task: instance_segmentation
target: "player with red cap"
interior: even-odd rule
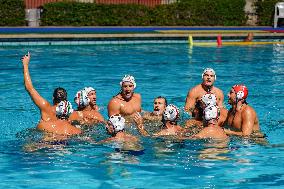
[[[233,86],[228,94],[228,102],[231,106],[231,108],[228,113],[227,120],[227,124],[229,127],[229,129],[225,129],[226,134],[232,135],[247,136],[251,135],[253,133],[258,132],[259,134],[260,130],[259,123],[256,111],[249,105],[248,104],[246,100],[248,96],[248,89],[245,85],[241,84],[238,84]]]
[[[245,100],[247,98],[248,94],[248,90],[246,86],[244,85],[235,85],[232,87],[236,94],[237,100],[238,101],[243,99]]]

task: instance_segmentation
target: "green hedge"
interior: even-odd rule
[[[247,19],[244,12],[245,0],[180,0],[180,3],[176,3],[168,5],[161,5],[154,8],[151,8],[140,5],[98,5],[90,3],[61,2],[51,3],[44,5],[44,12],[41,19],[41,25],[46,26],[119,26],[151,26],[155,25],[162,26],[162,25],[169,26],[211,26],[215,25],[224,26],[240,26],[245,25]],[[26,25],[25,19],[24,0],[0,0],[0,26],[22,26]],[[273,25],[274,7],[279,0],[258,0],[255,4],[258,17],[258,25],[262,26]],[[279,22],[283,24],[284,18]]]
[[[255,5],[256,5],[256,12],[258,16],[258,25],[263,26],[271,26],[273,24],[274,12],[274,8],[276,3],[281,1],[277,0],[269,0],[261,1],[263,0],[258,0]]]
[[[244,12],[245,0],[185,0],[178,3],[167,5],[161,5],[154,8],[150,8],[142,5],[125,4],[117,5],[99,5],[91,3],[60,2],[54,3],[45,4],[41,20],[41,25],[46,26],[125,26],[162,26],[160,25],[169,26],[211,26],[215,25],[222,26],[238,26],[245,25],[247,19]]]
[[[22,0],[0,0],[0,26],[24,26],[25,24],[25,10],[24,1]]]
[[[245,25],[247,19],[244,12],[245,0],[197,0],[189,0],[174,4],[158,6],[153,10],[154,14],[151,18],[154,22],[151,24],[156,25],[173,25],[196,26],[238,26]]]
[[[91,3],[60,2],[56,3],[52,3],[46,4],[43,8],[43,12],[41,20],[41,25],[48,26],[109,26],[113,26],[138,25],[145,26],[150,25],[149,19],[149,8],[139,5],[98,5]]]

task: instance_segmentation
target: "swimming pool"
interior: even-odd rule
[[[284,133],[284,45],[246,46],[202,47],[189,48],[187,44],[135,44],[131,45],[60,46],[7,47],[0,48],[0,98],[1,102],[0,109],[1,120],[0,141],[0,176],[1,180],[0,187],[25,188],[166,188],[279,188],[284,186],[284,176],[283,155],[284,145],[282,137]],[[188,89],[201,82],[201,71],[206,67],[213,67],[217,73],[216,86],[222,89],[226,96],[233,83],[245,83],[249,90],[248,102],[255,108],[259,116],[261,128],[268,136],[269,144],[263,145],[245,139],[241,140],[233,136],[228,145],[220,144],[209,144],[203,141],[188,141],[175,143],[167,141],[142,138],[144,149],[143,153],[138,154],[117,152],[112,146],[91,144],[87,142],[72,140],[68,145],[61,149],[48,149],[30,153],[23,151],[23,147],[28,141],[37,139],[40,135],[31,129],[35,127],[39,119],[39,112],[29,97],[23,86],[23,77],[20,57],[29,50],[33,56],[30,65],[30,73],[35,87],[41,95],[51,102],[53,89],[59,86],[66,88],[71,102],[76,92],[84,86],[91,86],[97,89],[97,101],[105,118],[107,113],[106,108],[108,102],[119,90],[119,81],[123,75],[129,73],[135,76],[137,84],[136,92],[141,93],[143,99],[142,106],[144,110],[151,110],[154,97],[161,95],[167,97],[169,102],[183,107]],[[99,128],[91,131],[90,135],[96,139],[106,137],[104,130]]]

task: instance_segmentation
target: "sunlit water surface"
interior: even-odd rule
[[[0,128],[0,188],[130,188],[220,188],[224,187],[237,188],[274,188],[284,187],[284,144],[283,140],[284,130],[284,46],[275,45],[259,46],[195,47],[191,49],[185,44],[139,44],[135,45],[61,46],[15,47],[0,48]],[[145,151],[138,153],[123,153],[116,150],[114,146],[108,145],[99,145],[75,138],[69,141],[68,145],[39,150],[35,152],[26,152],[23,147],[33,141],[40,140],[41,134],[35,128],[40,117],[38,110],[23,87],[23,75],[20,57],[28,51],[32,53],[30,72],[35,87],[42,96],[51,102],[53,89],[59,86],[66,88],[68,92],[68,97],[75,107],[72,99],[77,91],[85,86],[91,86],[97,89],[97,100],[101,112],[107,119],[107,103],[120,89],[119,82],[124,74],[131,74],[135,76],[137,83],[136,91],[142,95],[143,101],[142,106],[144,110],[151,111],[153,98],[160,95],[167,97],[169,103],[177,104],[182,110],[188,90],[201,82],[201,71],[208,66],[214,68],[217,74],[216,86],[222,89],[225,95],[225,102],[227,107],[227,94],[231,86],[237,83],[245,83],[249,89],[248,101],[257,111],[263,132],[267,134],[267,144],[261,144],[249,140],[232,137],[228,144],[214,144],[203,141],[195,141],[173,142],[161,139],[140,138]],[[95,141],[108,137],[102,125],[87,132]]]

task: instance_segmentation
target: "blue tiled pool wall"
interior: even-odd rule
[[[154,44],[183,43],[188,43],[188,37],[122,37],[88,38],[90,37],[84,38],[61,38],[55,37],[57,38],[0,38],[0,47],[11,46],[35,46],[58,45],[104,45],[111,44],[109,45],[118,44]],[[254,38],[254,42],[261,41],[284,42],[284,36],[257,36]],[[194,42],[215,42],[217,37],[194,37]],[[241,41],[245,38],[242,36],[224,36],[222,41]]]
[[[189,27],[191,26],[185,27],[181,26],[179,27],[164,26],[156,27],[150,27],[152,26],[146,27],[121,27],[119,26],[115,27],[109,26],[103,27],[105,26],[102,26],[98,27],[0,27],[0,33],[3,34],[8,34],[39,33],[49,33],[47,34],[54,33],[97,33],[155,33],[158,31],[167,31],[171,30],[186,31],[195,31],[199,30],[204,31],[221,30],[232,31],[257,31],[261,30],[266,31],[283,31],[283,28],[263,27]]]

